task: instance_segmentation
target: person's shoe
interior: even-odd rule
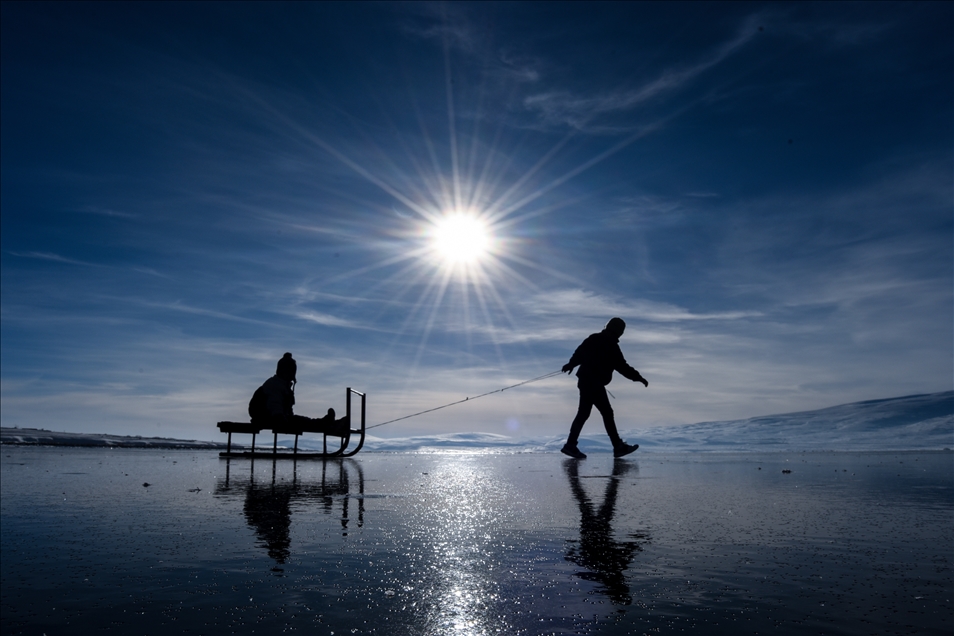
[[[561,450],[562,453],[576,459],[585,459],[587,456],[583,453],[575,446],[565,445]]]
[[[639,445],[637,444],[632,445],[625,443],[621,443],[614,448],[614,457],[619,458],[627,455],[633,452],[638,449]]]

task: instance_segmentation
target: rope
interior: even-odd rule
[[[544,379],[559,375],[563,371],[556,371],[538,377],[472,397],[467,397],[463,399],[436,407],[415,413],[387,421],[367,427],[365,430],[373,429],[388,424],[445,408],[458,404],[483,397]]]

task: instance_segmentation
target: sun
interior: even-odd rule
[[[477,263],[489,252],[491,241],[490,233],[486,225],[476,214],[467,212],[452,212],[439,219],[434,225],[431,236],[433,241],[432,246],[437,255],[445,262],[452,265],[468,265]]]

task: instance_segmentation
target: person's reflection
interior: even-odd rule
[[[255,531],[257,537],[267,548],[269,555],[280,565],[286,563],[290,555],[291,499],[298,485],[273,484],[266,486],[260,486],[251,481],[246,494],[244,513],[249,524]]]
[[[306,479],[299,482],[297,462],[292,463],[292,478],[290,482],[277,479],[277,461],[272,460],[272,474],[270,483],[256,483],[253,463],[247,479],[231,477],[230,460],[226,460],[226,477],[216,485],[216,496],[244,496],[244,516],[258,539],[278,565],[283,565],[289,560],[291,552],[290,528],[293,501],[300,510],[302,503],[315,502],[325,514],[334,514],[336,498],[341,500],[341,536],[347,536],[351,519],[349,515],[350,499],[357,499],[357,527],[363,526],[364,506],[364,479],[361,464],[350,459],[323,462],[320,471],[320,478],[313,482]],[[352,493],[353,472],[357,479],[356,492]]]
[[[585,569],[576,576],[602,585],[600,591],[606,594],[613,603],[628,605],[632,599],[624,574],[636,552],[642,549],[637,541],[619,541],[614,539],[611,525],[615,509],[619,479],[630,469],[631,464],[619,460],[615,461],[612,475],[608,478],[601,506],[597,510],[579,481],[579,461],[565,460],[563,466],[581,513],[580,540],[568,549],[566,559]],[[646,540],[645,535],[630,535],[636,538]]]

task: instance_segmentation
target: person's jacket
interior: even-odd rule
[[[594,333],[585,339],[570,358],[569,364],[573,366],[580,365],[576,374],[581,383],[607,385],[611,382],[614,369],[629,380],[640,381],[642,377],[639,372],[627,363],[618,344],[618,338],[604,330],[598,333]]]
[[[294,394],[288,381],[276,375],[268,379],[260,388],[255,391],[249,406],[249,414],[253,420],[266,420],[278,417],[287,418],[293,416]]]

